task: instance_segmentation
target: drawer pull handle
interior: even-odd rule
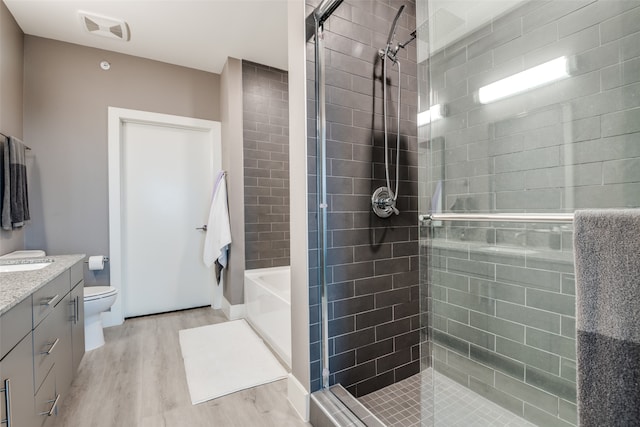
[[[38,415],[44,416],[44,415],[48,416],[52,416],[54,414],[58,404],[60,398],[60,394],[57,394],[56,399],[47,401],[47,403],[53,403],[49,411],[42,412]]]
[[[41,305],[46,305],[50,307],[52,307],[59,298],[60,298],[58,294],[55,295],[55,296],[50,299],[50,300],[46,302],[42,302]]]
[[[5,397],[6,419],[0,420],[0,424],[6,424],[7,427],[11,427],[13,425],[12,421],[11,410],[11,400],[10,383],[10,379],[4,379],[4,388],[0,390],[0,392],[5,392]]]
[[[78,316],[76,312],[77,308],[76,307],[76,300],[75,298],[71,301],[69,301],[69,305],[71,306],[71,310],[73,310],[73,313],[69,319],[69,321],[73,322],[74,326],[76,323],[76,319]]]
[[[59,341],[59,338],[57,338],[50,346],[48,350],[40,353],[42,355],[50,355],[54,348],[55,348]]]

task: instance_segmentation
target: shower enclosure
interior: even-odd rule
[[[310,86],[327,95],[316,112],[314,93],[310,93],[309,158],[310,223],[318,226],[310,231],[311,358],[312,390],[329,388],[361,416],[360,402],[385,425],[576,425],[575,285],[572,246],[572,213],[578,209],[640,206],[640,0],[372,1],[346,0],[337,3],[308,44]],[[385,155],[399,171],[398,214],[379,219],[371,210],[371,192],[381,186],[396,189],[386,181]],[[414,30],[418,39],[396,53],[403,70],[399,82],[395,69],[385,77],[379,50],[384,49],[397,16],[396,44],[410,39]],[[399,156],[385,145],[385,122],[392,136],[399,129]],[[321,65],[314,59],[315,39],[321,39]],[[307,2],[310,14],[320,2]],[[318,64],[322,80],[313,80]],[[322,140],[327,150],[315,152]],[[324,134],[314,132],[324,124]]]

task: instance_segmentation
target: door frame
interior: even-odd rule
[[[118,296],[110,311],[106,312],[103,316],[103,323],[104,327],[119,325],[124,322],[122,264],[122,207],[121,203],[122,191],[121,167],[122,155],[122,146],[124,139],[123,125],[127,123],[145,124],[178,128],[202,132],[208,134],[214,149],[214,155],[221,155],[221,122],[166,114],[119,108],[115,107],[108,107],[108,169],[109,221],[109,257],[111,286],[115,287],[118,291]],[[216,142],[218,147],[218,153],[215,152]]]

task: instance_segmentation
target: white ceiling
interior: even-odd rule
[[[25,34],[37,36],[141,57],[216,73],[221,72],[227,57],[243,59],[287,70],[287,0],[41,0],[3,0]],[[78,16],[79,10],[123,20],[128,23],[132,39],[128,42],[96,36],[85,31]]]

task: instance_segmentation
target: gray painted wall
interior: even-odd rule
[[[3,2],[0,2],[0,131],[6,135],[23,138],[23,51],[24,35]],[[24,229],[10,231],[0,230],[0,255],[16,250],[24,249],[25,237]],[[28,153],[27,157],[28,167],[32,166],[32,153]],[[26,228],[31,226],[27,224]]]
[[[109,254],[108,223],[107,141],[107,107],[111,106],[215,120],[219,120],[219,75],[111,52],[30,36],[26,36],[24,50],[25,83],[24,100],[24,137],[33,149],[34,164],[30,171],[32,223],[26,234],[26,247],[41,248],[52,254],[70,253]],[[86,272],[85,279],[88,284],[99,284],[109,282],[108,268],[97,274]],[[111,70],[106,72],[100,69],[99,64],[104,59],[111,63]],[[159,240],[155,244],[168,244]]]
[[[364,395],[416,373],[420,370],[419,349],[420,328],[418,284],[417,169],[417,72],[415,43],[399,53],[403,72],[402,81],[400,179],[398,206],[401,215],[385,219],[378,218],[371,210],[371,194],[384,183],[384,144],[382,130],[382,88],[381,67],[377,53],[386,43],[391,24],[401,3],[407,6],[398,26],[398,40],[407,40],[415,24],[415,1],[399,1],[390,6],[388,1],[357,1],[345,0],[325,24],[327,116],[328,272],[330,383],[340,383],[356,396]],[[309,154],[310,296],[311,390],[320,388],[321,363],[320,344],[320,305],[317,269],[315,146],[315,122],[308,124]],[[307,43],[309,119],[315,118],[313,99],[313,43]],[[398,110],[396,102],[390,103],[389,130],[394,135]],[[388,75],[391,84],[390,97],[397,97],[398,78],[394,68]],[[306,2],[310,7],[318,2]]]
[[[310,391],[309,331],[308,323],[309,315],[308,256],[308,210],[306,197],[292,197],[290,201],[291,213],[291,246],[290,250],[291,278],[291,320],[292,363],[288,386],[289,400],[304,419],[308,419],[308,400],[304,397]],[[307,174],[306,83],[305,14],[305,5],[301,2],[288,2],[288,13],[289,33],[288,40],[289,112],[290,149],[290,194],[303,195],[307,194]]]
[[[220,112],[222,132],[222,168],[227,171],[228,202],[232,240],[227,269],[224,270],[224,296],[229,303],[234,305],[243,303],[245,261],[245,246],[244,235],[245,231],[244,214],[244,184],[243,161],[243,134],[242,127],[243,113],[242,90],[242,62],[234,58],[228,58],[223,69],[220,79]]]
[[[245,256],[247,269],[287,266],[290,262],[289,148],[288,76],[286,71],[246,61],[242,61],[244,154]]]

